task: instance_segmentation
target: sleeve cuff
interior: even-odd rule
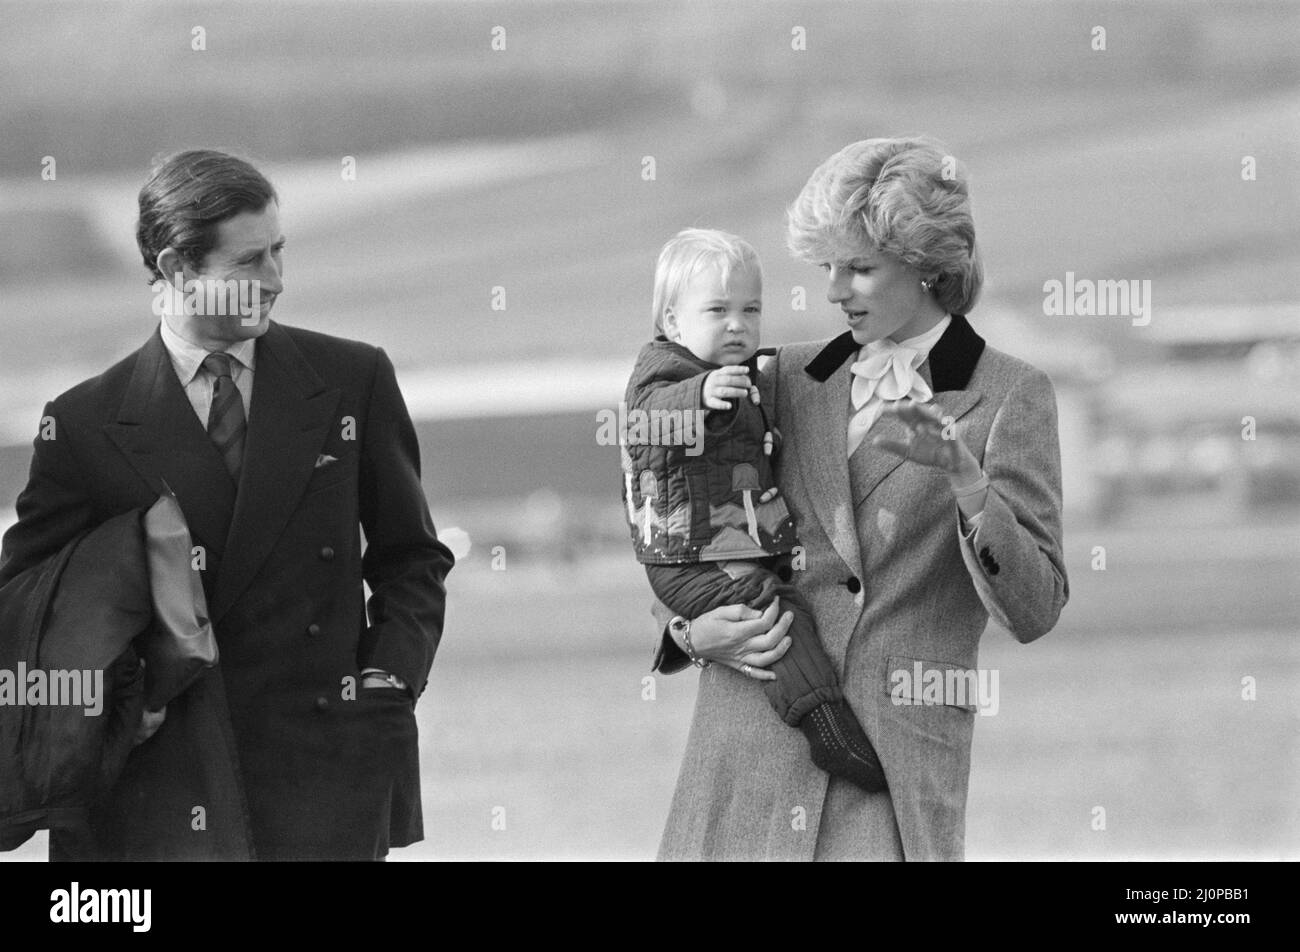
[[[652,664],[652,670],[666,675],[676,673],[691,665],[690,659],[675,642],[665,626],[663,630],[661,640],[655,652]]]

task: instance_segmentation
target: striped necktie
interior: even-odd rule
[[[207,431],[217,448],[232,479],[238,485],[243,453],[246,422],[243,400],[232,378],[232,358],[226,353],[212,352],[205,357],[202,366],[214,376],[211,405],[207,425]]]

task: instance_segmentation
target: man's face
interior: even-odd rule
[[[665,337],[676,341],[703,360],[720,365],[738,365],[745,362],[759,346],[761,318],[761,279],[758,273],[749,269],[733,268],[728,285],[724,286],[720,269],[711,266],[698,273],[682,291],[673,306],[667,309],[664,318]]]
[[[214,293],[207,299],[221,302],[217,308],[202,307],[204,311],[215,310],[219,313],[188,313],[180,316],[183,336],[207,344],[225,344],[259,337],[266,332],[272,307],[282,289],[282,251],[285,241],[281,232],[276,203],[271,202],[259,212],[245,211],[217,225],[217,242],[197,271],[184,270],[185,280],[198,280]]]

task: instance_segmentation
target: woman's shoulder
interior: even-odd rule
[[[986,391],[990,390],[1009,392],[1013,391],[1054,393],[1054,389],[1047,373],[1031,363],[986,343],[980,356],[973,369],[968,388]]]
[[[788,361],[792,363],[807,362],[811,360],[824,350],[837,342],[840,338],[828,338],[820,340],[804,341],[784,344],[775,348],[776,356],[783,361]]]
[[[787,374],[803,370],[823,355],[847,358],[850,352],[857,352],[857,345],[851,343],[850,335],[841,335],[840,337],[783,344],[770,349],[772,356],[765,366],[769,370],[775,368],[779,374]]]

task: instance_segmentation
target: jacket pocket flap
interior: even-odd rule
[[[955,663],[891,655],[887,660],[886,673],[883,689],[895,705],[905,706],[920,705],[931,706],[940,705],[975,712],[980,705],[982,696],[988,693],[988,686],[981,682],[980,671]],[[992,688],[997,689],[994,681]]]

